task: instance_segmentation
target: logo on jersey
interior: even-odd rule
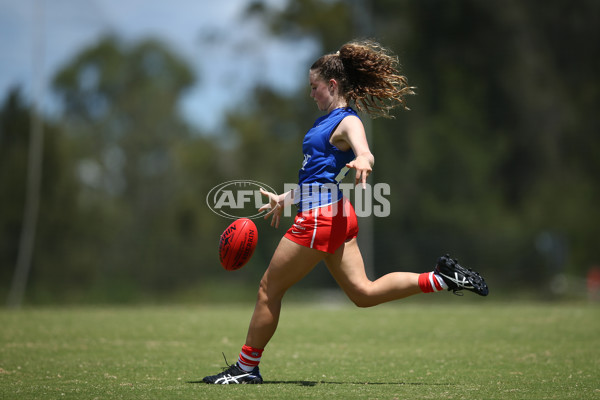
[[[304,158],[303,160],[301,169],[304,170],[306,165],[311,157],[311,155],[305,154],[304,153]]]

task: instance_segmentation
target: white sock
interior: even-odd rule
[[[443,289],[448,289],[448,285],[444,282],[443,278],[436,273],[434,272],[433,274],[437,281]]]

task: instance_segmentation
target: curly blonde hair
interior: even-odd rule
[[[354,103],[359,111],[363,111],[374,117],[382,117],[393,118],[388,112],[398,106],[408,111],[405,96],[414,95],[414,87],[408,86],[407,78],[400,74],[398,57],[375,41],[365,40],[363,41],[354,41],[344,44],[338,52],[321,56],[309,69],[317,71],[324,80],[335,79],[340,87],[340,92],[349,104]]]

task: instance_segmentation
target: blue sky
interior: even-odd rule
[[[205,130],[214,130],[218,128],[224,109],[236,106],[248,89],[258,81],[265,82],[280,90],[293,90],[306,85],[308,67],[319,50],[310,40],[299,44],[271,38],[257,21],[242,21],[241,15],[249,0],[0,0],[0,98],[4,99],[10,88],[19,84],[28,100],[38,93],[43,93],[42,108],[47,115],[56,115],[58,109],[51,95],[49,83],[53,75],[80,51],[96,42],[103,34],[114,33],[128,41],[136,41],[146,37],[156,37],[167,43],[171,49],[185,59],[196,72],[198,83],[185,95],[180,110],[190,122]],[[214,36],[225,41],[213,46],[202,39],[208,36]],[[268,0],[271,5],[281,8],[286,0]],[[35,48],[41,48],[41,58],[42,62],[35,63]]]

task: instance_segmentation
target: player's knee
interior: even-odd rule
[[[348,296],[355,305],[360,308],[366,308],[371,307],[375,305],[370,297],[370,293],[368,287],[355,287],[352,291],[348,293]]]
[[[372,307],[376,304],[367,298],[355,298],[357,299],[352,299],[353,302],[357,307],[362,308],[367,308]]]
[[[265,277],[263,277],[260,283],[257,297],[257,301],[265,303],[280,302],[283,297],[285,290],[278,287],[275,283],[271,282]]]
[[[267,294],[267,283],[264,276],[260,282],[257,297],[259,301],[266,298]]]

